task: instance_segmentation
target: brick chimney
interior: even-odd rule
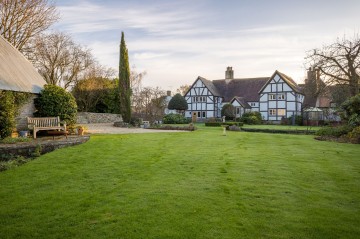
[[[312,88],[311,90],[317,93],[319,93],[321,87],[320,70],[316,68],[312,67],[311,66],[307,72],[307,79],[305,79],[305,84],[309,86],[308,87]]]
[[[232,67],[227,67],[227,69],[225,73],[225,79],[228,80],[234,79],[234,73]]]

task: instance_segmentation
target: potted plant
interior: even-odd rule
[[[19,137],[19,135],[16,128],[14,128],[11,134],[11,138],[15,138]]]
[[[78,136],[79,134],[80,136],[84,135],[85,129],[85,127],[81,125],[80,125],[78,126],[77,127]]]
[[[19,136],[24,138],[27,137],[28,137],[29,133],[28,129],[26,128],[27,129],[23,128],[22,128],[20,129],[19,130]]]

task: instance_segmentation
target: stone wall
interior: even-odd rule
[[[15,120],[16,122],[16,127],[18,131],[22,130],[26,130],[28,129],[27,124],[27,117],[33,117],[33,114],[35,111],[34,99],[38,97],[37,96],[36,94],[33,94],[28,100],[20,109],[19,114],[16,118]]]
[[[98,123],[108,123],[121,122],[123,121],[121,116],[120,114],[100,113],[82,112],[78,112],[77,117],[77,124],[81,124]]]
[[[26,157],[31,157],[31,156],[35,151],[39,144],[40,146],[41,144],[41,154],[44,154],[53,151],[57,149],[63,148],[80,144],[84,143],[88,141],[90,137],[88,136],[80,136],[78,137],[69,137],[66,139],[64,138],[60,140],[35,141],[28,142],[24,143],[12,144],[0,144],[0,160],[2,160],[2,155],[20,155]]]

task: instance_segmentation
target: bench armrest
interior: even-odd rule
[[[66,127],[66,122],[65,121],[61,121],[60,124],[60,125],[64,125],[62,126]]]
[[[33,130],[35,128],[35,124],[33,123],[28,123],[28,128],[29,130]]]

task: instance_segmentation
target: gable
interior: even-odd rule
[[[244,108],[248,108],[250,109],[251,107],[246,101],[243,97],[235,97],[231,100],[230,104],[231,104],[235,106],[237,106],[238,105],[243,107]],[[235,104],[236,103],[238,104]]]
[[[39,93],[43,88],[46,83],[42,77],[28,60],[14,47],[8,42],[0,35],[0,90],[5,90],[23,92],[35,93]]]
[[[184,96],[188,96],[188,94],[195,95],[209,95],[220,96],[216,88],[211,81],[199,76],[192,85],[189,89],[185,94]]]
[[[302,94],[301,88],[300,88],[292,78],[276,70],[274,73],[264,85],[260,90],[259,93],[260,94],[263,92],[267,92],[286,91],[293,91]],[[280,85],[280,89],[276,88]]]

